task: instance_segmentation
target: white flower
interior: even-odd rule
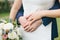
[[[18,28],[16,29],[17,35],[21,36],[22,35],[21,32],[20,28]]]
[[[14,25],[12,23],[9,23],[5,24],[3,28],[4,30],[8,30],[13,29]]]
[[[0,37],[2,34],[2,30],[0,30]]]
[[[19,40],[19,37],[17,36],[16,40]]]
[[[4,23],[0,23],[0,29],[4,29],[3,28],[5,24]]]
[[[3,36],[0,36],[0,40],[3,40],[2,37]]]
[[[9,39],[13,39],[17,38],[17,34],[13,31],[14,32],[8,33],[8,37]]]

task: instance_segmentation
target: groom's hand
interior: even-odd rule
[[[28,22],[24,16],[22,16],[19,18],[19,22],[22,26],[24,28],[26,23],[29,23]],[[29,24],[27,24],[27,25],[28,25]]]
[[[34,31],[42,24],[42,20],[38,20],[36,21],[31,25],[29,25],[24,28],[25,30],[25,31],[29,32],[33,32]]]

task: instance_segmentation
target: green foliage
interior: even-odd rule
[[[3,1],[5,2],[0,2],[0,12],[5,12],[3,11],[7,12],[5,11],[10,11],[10,5],[8,1],[8,0]]]

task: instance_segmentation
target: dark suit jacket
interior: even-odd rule
[[[52,38],[58,37],[58,32],[57,27],[56,18],[55,18],[43,17],[42,20],[43,20],[43,24],[46,26],[47,25],[51,22],[52,22],[52,30],[51,35],[52,33]],[[23,5],[20,10],[19,8],[17,15],[16,16],[17,21],[19,17],[22,16],[23,16],[23,11],[24,13],[23,7]],[[48,9],[50,10],[59,9],[60,8],[58,0],[56,0],[55,3],[52,8]]]

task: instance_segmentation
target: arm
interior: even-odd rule
[[[25,18],[28,18],[29,21],[31,21],[31,25],[34,21],[41,19],[43,17],[48,17],[55,18],[59,18],[60,16],[60,9],[55,9],[57,10],[38,10],[32,13]],[[37,17],[37,15],[38,15],[38,16]]]
[[[43,13],[42,17],[47,17],[56,18],[60,18],[60,9],[56,9],[58,10],[49,10],[43,11]]]
[[[21,6],[22,2],[22,0],[15,0],[10,12],[10,19],[12,19],[14,21],[17,13]]]

